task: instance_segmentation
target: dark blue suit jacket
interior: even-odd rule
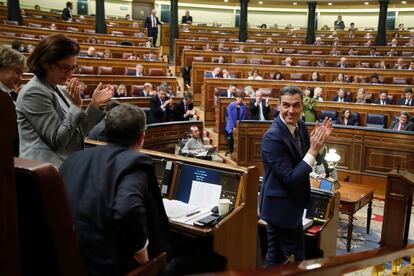
[[[345,96],[344,98],[344,102],[351,102],[351,99],[349,97]],[[332,99],[332,101],[337,102],[338,102],[338,96],[334,96]]]
[[[310,188],[309,173],[313,170],[303,159],[310,146],[309,135],[305,124],[301,119],[298,123],[299,131],[301,139],[302,152],[300,153],[294,145],[293,138],[287,127],[278,116],[263,136],[262,145],[262,156],[264,168],[264,178],[260,193],[260,218],[274,226],[287,229],[293,229],[302,224],[302,218],[303,212],[307,205],[310,197]]]

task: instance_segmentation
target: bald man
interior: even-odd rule
[[[145,23],[145,28],[147,28],[149,38],[150,37],[152,37],[152,43],[155,48],[156,44],[158,33],[158,25],[161,25],[161,23],[157,16],[156,15],[156,11],[154,8],[151,12],[151,15],[146,18]]]

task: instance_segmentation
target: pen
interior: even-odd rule
[[[186,215],[186,217],[189,217],[196,214],[200,213],[200,210],[199,210],[192,212]]]

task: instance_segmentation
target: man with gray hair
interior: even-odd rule
[[[128,104],[121,104],[108,112],[105,124],[106,137],[109,144],[76,152],[67,158],[59,169],[63,178],[68,199],[74,219],[75,230],[80,241],[81,251],[91,275],[124,275],[140,265],[147,262],[161,252],[168,252],[168,245],[167,238],[169,226],[167,217],[163,206],[152,159],[148,156],[139,152],[144,143],[145,127],[145,113],[139,107]]]
[[[398,120],[393,121],[389,128],[390,129],[400,131],[414,131],[414,125],[410,120],[410,114],[407,112],[404,111],[400,113],[400,116]]]

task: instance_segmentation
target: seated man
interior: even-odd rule
[[[404,59],[403,58],[399,58],[398,57],[397,62],[394,66],[394,69],[400,70],[404,69],[408,69],[408,67],[405,63]]]
[[[230,98],[234,97],[235,92],[236,94],[237,89],[236,85],[232,84],[230,84],[227,90],[220,93],[219,96],[220,97],[225,97]]]
[[[342,68],[346,68],[350,66],[349,65],[347,61],[347,58],[346,57],[342,57],[339,62],[338,62],[336,67]]]
[[[63,178],[70,207],[74,218],[75,230],[80,241],[80,247],[89,271],[91,275],[124,275],[136,267],[147,262],[161,252],[166,252],[169,246],[167,240],[169,226],[167,217],[161,200],[161,196],[154,170],[152,159],[148,156],[139,152],[144,142],[145,120],[145,114],[139,107],[128,104],[122,104],[109,112],[105,125],[109,145],[100,146],[90,149],[79,151],[69,156],[59,169]]]
[[[167,96],[167,87],[162,85],[160,85],[158,93],[151,98],[150,101],[150,109],[148,118],[148,122],[149,124],[166,122],[170,121],[171,116],[173,109],[173,99]]]
[[[379,97],[375,102],[375,104],[387,105],[392,104],[392,100],[388,97],[388,91],[386,90],[381,90],[379,93]]]
[[[188,139],[181,151],[182,154],[199,158],[206,159],[219,162],[224,162],[224,159],[216,153],[216,147],[209,144],[205,144],[203,140],[200,136],[200,132],[197,126],[190,126],[190,132],[191,138]]]
[[[88,57],[92,58],[97,57],[96,49],[95,48],[91,46],[92,47],[89,47],[86,53],[87,54],[80,52],[79,56],[82,57]]]
[[[206,78],[221,78],[220,72],[221,74],[221,69],[220,67],[216,67],[212,72],[206,72],[205,75]]]
[[[156,55],[155,53],[151,52],[143,58],[145,59],[143,60],[148,61],[159,61],[159,59]]]
[[[399,119],[400,120],[393,121],[389,128],[389,129],[401,131],[414,131],[414,125],[410,120],[410,114],[407,112],[401,112]]]
[[[337,92],[337,96],[334,96],[332,100],[332,101],[337,102],[351,102],[351,99],[350,98],[346,96],[346,93],[344,89],[343,88],[339,88]]]
[[[144,68],[142,64],[137,64],[136,66],[136,70],[135,75],[140,77],[144,76]]]
[[[193,97],[191,93],[190,92],[186,92],[184,96],[184,99],[177,104],[174,109],[174,120],[177,121],[187,121],[192,119],[195,114],[194,106],[193,101]]]
[[[412,94],[412,88],[410,87],[406,87],[404,90],[404,97],[400,99],[399,99],[397,104],[399,105],[414,106],[414,100]]]
[[[151,97],[155,95],[156,94],[154,90],[153,92],[153,87],[151,83],[145,83],[142,91],[139,92],[138,97]]]

